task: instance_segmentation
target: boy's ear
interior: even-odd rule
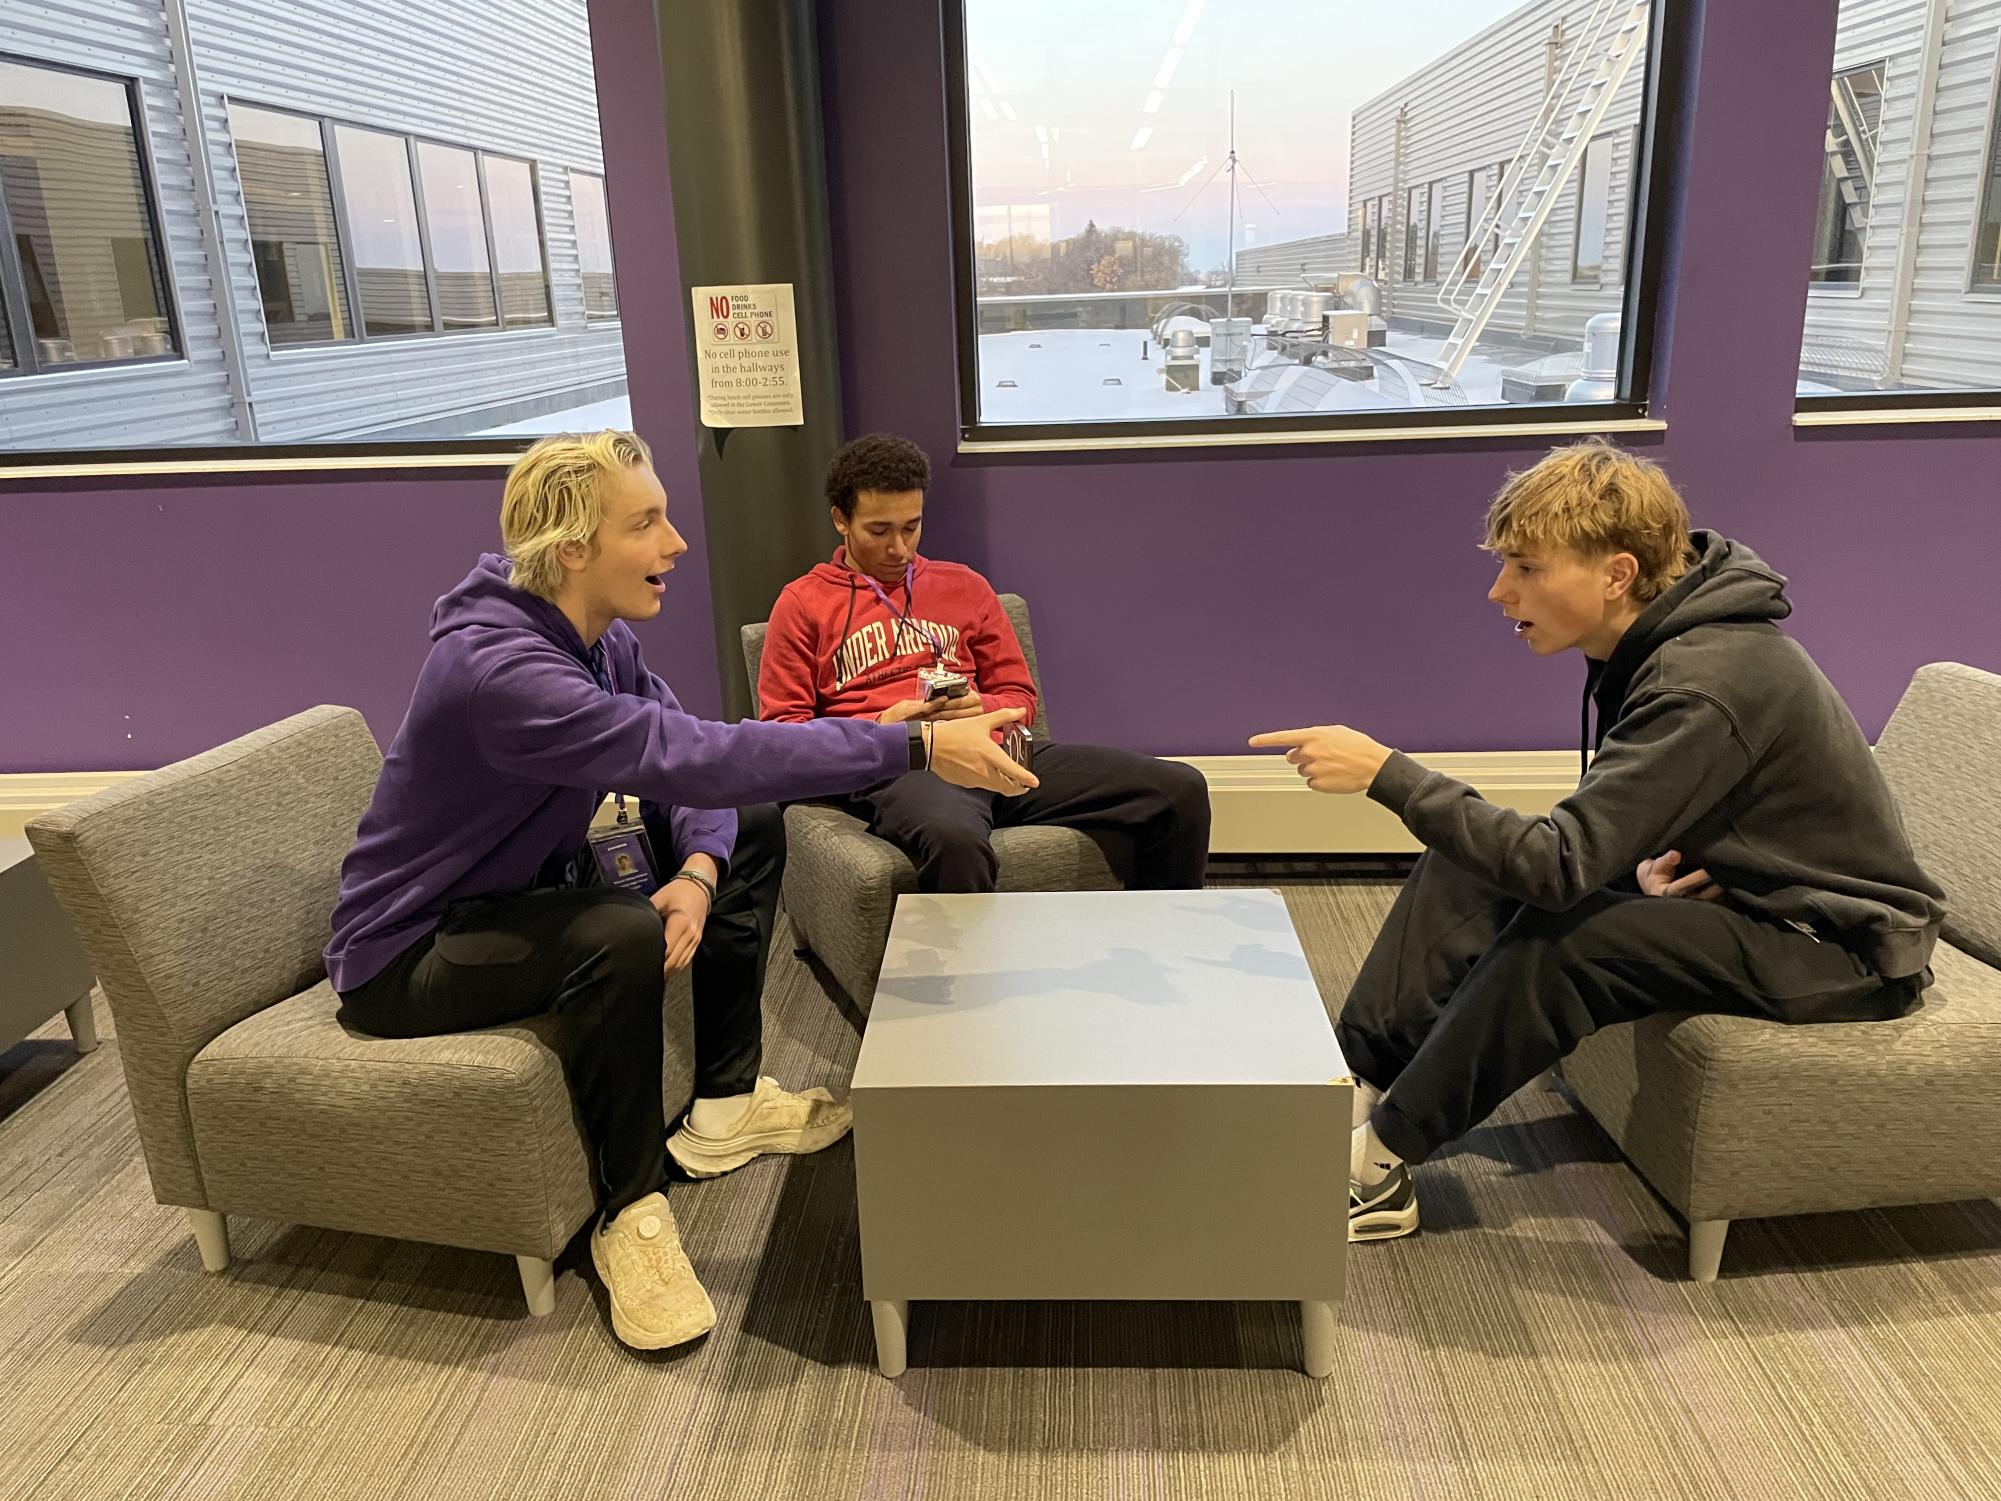
[[[1628,596],[1637,577],[1639,569],[1637,560],[1631,553],[1620,552],[1614,554],[1607,564],[1608,597],[1616,599]]]

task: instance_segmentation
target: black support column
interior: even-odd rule
[[[790,282],[794,289],[804,426],[710,429],[698,426],[707,551],[725,715],[732,718],[755,714],[740,648],[740,626],[764,619],[783,585],[829,554],[833,541],[822,490],[825,464],[843,436],[817,50],[812,0],[656,0],[684,310],[691,286]],[[703,319],[692,318],[690,340],[701,337]]]

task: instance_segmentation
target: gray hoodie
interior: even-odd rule
[[[1943,892],[1920,868],[1872,751],[1841,698],[1802,648],[1774,625],[1791,613],[1782,578],[1743,545],[1700,530],[1692,534],[1695,566],[1641,614],[1603,665],[1594,662],[1586,686],[1586,712],[1597,706],[1597,745],[1576,789],[1546,816],[1529,816],[1489,804],[1471,788],[1394,752],[1369,789],[1426,846],[1537,909],[1565,910],[1606,885],[1627,885],[1638,861],[1676,848],[1683,871],[1705,868],[1739,911],[1808,928],[1819,938],[1841,944],[1887,980],[1918,974],[1926,967],[1944,915]]]

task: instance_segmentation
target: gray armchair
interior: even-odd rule
[[[2001,902],[1994,857],[2001,851],[2001,676],[1948,662],[1919,669],[1882,734],[1876,752],[1923,868],[1945,887],[1951,908],[1931,965],[1936,979],[1913,1014],[1890,1021],[1792,1025],[1733,1015],[1669,1013],[1607,1028],[1591,1036],[1560,1067],[1567,1084],[1647,1181],[1689,1221],[1689,1275],[1700,1282],[1715,1279],[1732,1219],[2001,1197]]]
[[[236,1214],[515,1255],[532,1313],[553,1310],[552,1260],[595,1210],[593,1177],[557,1052],[561,1041],[550,1018],[432,1039],[380,1040],[344,1028],[321,960],[343,860],[382,763],[363,718],[351,708],[320,707],[31,821],[27,829],[43,870],[84,945],[106,994],[156,1201],[186,1208],[208,1271],[228,1266],[226,1216]],[[685,1005],[668,1033],[668,1077],[687,1085],[691,1058]]]
[[[787,859],[782,896],[800,947],[813,951],[856,1005],[866,1010],[872,1001],[897,896],[916,891],[916,869],[900,850],[868,833],[865,823],[835,808],[799,802],[786,808]],[[1131,843],[1117,835],[1095,836],[1061,826],[997,829],[993,841],[1000,891],[1121,890],[1131,870]],[[1038,740],[1047,737],[1047,711],[1026,604],[1017,594],[998,596],[1016,632],[1038,693],[1038,711],[1032,727]],[[766,627],[759,622],[741,628],[742,650],[755,699]]]

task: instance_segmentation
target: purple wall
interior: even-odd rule
[[[1534,661],[1483,602],[1491,568],[1473,545],[1486,495],[1541,450],[1530,442],[972,459],[957,457],[945,140],[936,0],[821,1],[821,23],[848,425],[908,432],[937,462],[930,550],[969,561],[1033,602],[1058,727],[1067,735],[1164,752],[1229,752],[1258,727],[1341,718],[1412,750],[1564,745],[1574,724],[1576,667]],[[1988,427],[1801,436],[1789,424],[1834,21],[1824,0],[1709,6],[1695,84],[1676,112],[1677,202],[1657,382],[1672,431],[1649,446],[1682,485],[1698,520],[1744,538],[1794,578],[1794,627],[1874,733],[1915,665],[1946,656],[2001,670],[1991,559],[2001,555],[1997,434]],[[422,654],[430,604],[496,536],[497,473],[377,474],[341,479],[221,478],[0,486],[0,771],[153,767],[318,701],[356,704],[385,740],[398,722]],[[590,0],[636,423],[655,446],[680,526],[702,550],[694,435],[652,12],[649,0]],[[676,571],[666,614],[643,632],[649,655],[699,713],[720,705],[706,574],[693,559]]]
[[[149,768],[189,755],[316,702],[358,706],[385,743],[399,723],[424,652],[431,603],[469,568],[478,550],[497,547],[500,469],[359,474],[340,478],[265,476],[0,483],[0,772]],[[704,543],[685,346],[687,305],[681,286],[668,181],[656,34],[651,0],[590,0],[634,422],[654,446],[675,521],[698,558]],[[650,660],[696,713],[717,714],[720,703],[707,573],[698,563],[676,569],[663,617],[640,630]]]
[[[1539,443],[1415,444],[1089,456],[958,456],[946,148],[936,0],[822,1],[820,8],[849,428],[899,430],[927,446],[937,468],[926,550],[963,559],[1030,599],[1058,730],[1159,753],[1233,752],[1257,728],[1343,719],[1410,750],[1560,747],[1575,733],[1580,664],[1541,662],[1512,640],[1485,597],[1493,566],[1475,547],[1485,502],[1507,471],[1534,461]],[[1682,487],[1697,521],[1744,539],[1793,580],[1794,630],[1875,734],[1916,665],[1947,657],[2001,670],[1993,560],[2001,555],[1994,427],[1799,435],[1790,424],[1835,21],[1827,0],[1761,0],[1707,6],[1690,85],[1673,121],[1677,202],[1658,342],[1656,389],[1671,431],[1644,444]]]

